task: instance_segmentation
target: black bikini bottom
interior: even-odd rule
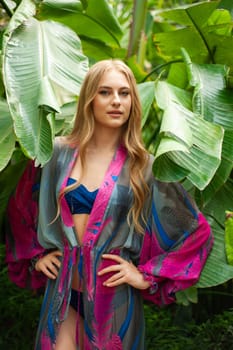
[[[73,289],[71,291],[71,295],[70,304],[73,308],[73,309],[77,311],[82,318],[85,318],[84,313],[83,299],[83,295],[82,292],[77,291]]]

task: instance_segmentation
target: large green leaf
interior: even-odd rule
[[[209,216],[215,220],[217,222],[224,228],[225,222],[225,212],[228,211],[233,211],[233,182],[229,177],[225,184],[221,186],[221,187],[215,194],[211,199],[205,206],[204,210],[205,214]]]
[[[217,35],[213,33],[209,33],[209,40],[214,52],[214,59],[215,63],[224,64],[231,68],[231,72],[233,68],[233,50],[229,50],[229,48],[233,46],[233,37],[231,36],[223,36]]]
[[[228,9],[231,13],[233,17],[233,4],[232,0],[221,0],[220,5],[221,9],[222,8]]]
[[[218,190],[223,186],[229,177],[231,173],[233,166],[233,132],[231,131],[225,131],[224,133],[224,137],[222,149],[221,163],[209,185],[202,191],[202,201],[204,205],[213,198],[215,198],[215,195]]]
[[[226,84],[228,71],[226,67],[221,65],[214,65],[206,64],[198,65],[190,62],[186,57],[187,64],[190,81],[190,85],[194,87],[193,102],[193,111],[203,116],[205,120],[222,126],[225,130],[222,151],[221,163],[213,179],[210,184],[203,193],[203,198],[205,202],[208,201],[225,182],[230,174],[233,166],[233,145],[232,141],[233,131],[233,95],[232,90],[228,89]],[[215,138],[212,134],[211,137]]]
[[[125,59],[123,58],[127,55],[125,49],[117,48],[110,46],[107,44],[99,40],[85,37],[86,38],[82,38],[82,42],[83,52],[88,56],[90,63],[109,58],[113,58],[113,57]]]
[[[203,121],[203,118],[196,116],[188,111],[184,113],[191,129],[193,137],[193,144],[188,153],[179,153],[171,155],[171,159],[182,166],[187,168],[190,172],[187,177],[195,186],[202,190],[207,186],[213,177],[220,164],[221,158],[221,153],[223,138],[223,129],[211,123]]]
[[[0,165],[0,171],[5,168],[5,167],[8,163],[11,157],[15,147],[15,139],[16,141],[15,135],[13,129],[13,124],[8,105],[5,100],[0,100],[0,146],[1,150]]]
[[[138,89],[141,101],[142,109],[142,128],[146,122],[150,110],[153,102],[155,98],[155,83],[153,82],[148,82],[144,83],[138,84]]]
[[[153,169],[156,177],[163,181],[175,181],[183,179],[185,175],[194,185],[200,189],[205,188],[213,177],[220,163],[223,138],[223,129],[219,126],[204,120],[203,118],[195,114],[187,108],[191,103],[187,101],[192,97],[184,90],[180,89],[165,82],[158,82],[156,85],[156,100],[160,108],[164,110],[164,113],[159,136],[159,143],[156,151]],[[170,162],[166,161],[169,157]],[[174,162],[176,164],[173,169]]]
[[[41,22],[33,18],[29,18],[14,30],[5,42],[3,61],[3,71],[8,102],[14,122],[15,132],[24,151],[30,158],[36,158],[37,163],[44,165],[48,160],[52,152],[54,131],[53,126],[53,119],[52,115],[47,116],[48,113],[55,112],[59,112],[60,106],[74,99],[74,96],[79,94],[80,86],[88,68],[87,58],[82,53],[80,40],[73,31],[61,24],[50,21],[45,21]]]
[[[178,8],[161,12],[158,14],[163,18],[173,24],[169,31],[154,33],[154,42],[157,48],[158,54],[166,59],[169,59],[181,56],[180,48],[184,47],[195,62],[203,63],[209,61],[225,64],[232,66],[233,58],[232,50],[228,50],[232,43],[231,29],[232,25],[231,21],[231,17],[228,11],[220,9],[216,9],[220,1],[206,1],[204,2],[192,5],[188,5]]]
[[[60,112],[61,113],[56,114],[55,123],[55,133],[65,135],[72,131],[70,130],[72,129],[75,117],[75,112],[77,105],[77,101],[73,101],[62,106]]]
[[[191,287],[187,289],[183,290],[182,290],[176,293],[176,300],[177,304],[181,304],[182,305],[187,306],[191,303],[197,303],[198,301],[198,297],[197,288],[194,286]]]
[[[223,126],[227,130],[233,130],[233,121],[232,117],[233,109],[233,95],[231,90],[227,88],[227,75],[228,71],[226,66],[209,64],[197,64],[188,62],[187,66],[190,78],[189,81],[190,85],[194,87],[193,111],[202,115],[207,120]]]
[[[17,11],[15,11],[12,18],[10,22],[9,22],[4,35],[6,40],[8,40],[8,38],[17,27],[18,27],[29,18],[30,18],[35,15],[36,11],[35,1],[31,0],[22,0],[19,5],[17,9]],[[3,47],[4,49],[4,44]]]
[[[158,33],[154,34],[154,43],[160,55],[166,60],[173,58],[177,58],[181,57],[180,48],[183,47],[188,51],[193,60],[199,62],[203,62],[208,59],[209,53],[204,42],[199,36],[195,29],[196,28],[186,28],[184,29],[180,29],[175,31]],[[195,43],[195,45],[192,44]]]
[[[70,27],[85,41],[85,38],[89,38],[96,39],[107,44],[119,47],[120,40],[122,36],[122,29],[107,0],[98,0],[98,5],[95,0],[88,0],[83,8],[80,1],[69,1],[69,7],[64,5],[65,1],[59,1],[49,0],[47,1],[42,1],[39,14],[38,14],[40,18],[50,18],[62,23]]]
[[[187,5],[181,7],[163,11],[160,12],[160,16],[180,24],[181,25],[190,27],[191,26],[195,26],[197,29],[203,27],[212,13],[217,7],[220,2],[220,0],[214,0],[210,2],[208,1],[204,1],[197,4],[189,5],[191,4]]]
[[[81,11],[86,9],[86,5],[84,5],[84,1],[74,0],[42,0],[41,3],[50,7],[53,8],[53,12],[54,12],[58,11],[60,14],[60,11],[67,11],[72,12]]]
[[[226,260],[225,243],[225,236],[224,231],[214,225],[213,229],[214,239],[214,243],[213,248],[207,260],[207,262],[202,272],[199,280],[196,286],[200,288],[204,288],[219,285],[233,278],[233,266],[229,265]]]
[[[212,32],[214,27],[214,33],[215,33],[221,36],[223,35],[226,36],[231,36],[232,28],[232,19],[229,10],[223,9],[221,5],[221,1],[220,0],[219,6],[219,10],[214,11],[209,18],[207,23],[210,29],[210,32]]]

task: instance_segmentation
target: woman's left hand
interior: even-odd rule
[[[150,283],[143,278],[143,275],[132,262],[128,262],[119,256],[114,254],[103,254],[101,258],[113,260],[116,264],[107,267],[99,271],[97,275],[101,276],[107,273],[115,273],[103,283],[104,286],[111,287],[115,287],[120,285],[126,283],[134,287],[141,290],[146,289],[150,287]]]

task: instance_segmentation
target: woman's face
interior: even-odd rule
[[[131,95],[130,86],[124,74],[118,71],[113,68],[105,73],[101,79],[98,86],[97,90],[97,94],[94,99],[92,103],[94,116],[95,120],[95,126],[100,126],[108,128],[121,128],[127,121],[129,117],[131,108]]]

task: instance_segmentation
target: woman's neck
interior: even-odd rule
[[[115,152],[119,144],[120,140],[119,134],[115,129],[115,132],[107,133],[99,133],[95,132],[92,138],[89,143],[88,149],[94,150],[97,152]]]

